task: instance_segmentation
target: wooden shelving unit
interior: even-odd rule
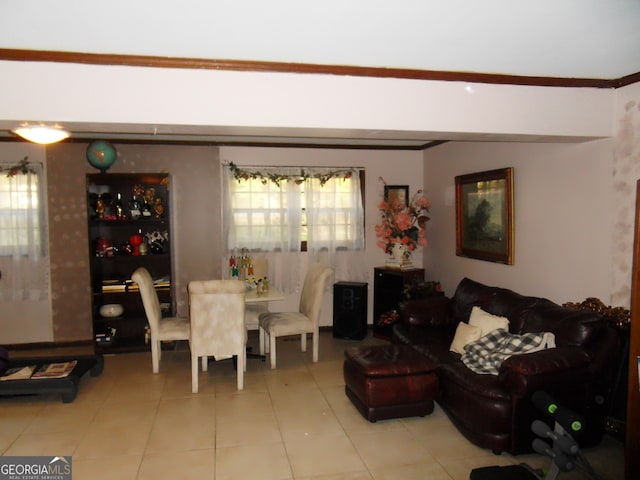
[[[96,338],[96,351],[104,353],[112,353],[143,350],[149,348],[146,337],[147,320],[137,286],[130,279],[133,272],[139,267],[145,267],[157,283],[157,290],[163,314],[169,316],[174,312],[174,296],[172,290],[172,264],[170,226],[169,174],[87,174],[88,236],[89,240],[93,325]],[[133,192],[153,192],[153,199],[158,199],[162,205],[157,214],[151,205],[143,211],[144,200]],[[123,314],[117,317],[105,317],[100,314],[100,307],[107,304],[119,304],[123,306]],[[136,249],[131,245],[130,236],[141,234],[147,244],[145,254],[137,255],[132,253]],[[146,236],[156,231],[165,238],[151,248]],[[116,217],[116,203],[119,193],[123,214]],[[132,202],[135,195],[139,208],[138,210]],[[96,206],[98,199],[103,203],[96,211]],[[105,342],[103,335],[111,338]]]

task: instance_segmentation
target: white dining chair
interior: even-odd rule
[[[319,316],[324,296],[325,286],[327,280],[333,271],[330,267],[319,263],[313,263],[308,268],[302,290],[299,305],[299,310],[295,312],[269,312],[261,314],[259,318],[260,353],[265,355],[265,352],[270,354],[270,364],[272,369],[276,368],[276,337],[300,334],[302,352],[306,352],[307,336],[308,332],[312,334],[313,352],[313,362],[318,362],[319,338]]]
[[[201,358],[202,370],[208,371],[208,357],[211,356],[218,360],[237,357],[237,389],[242,391],[246,364],[246,330],[244,322],[246,288],[244,282],[237,280],[209,280],[207,281],[191,281],[188,285],[191,328],[190,333],[190,341],[192,376],[192,393],[198,393],[198,358]]]
[[[162,317],[159,300],[150,273],[146,268],[140,267],[134,271],[130,279],[137,284],[142,300],[150,331],[150,338],[152,358],[152,369],[153,373],[159,373],[159,365],[162,353],[161,342],[168,341],[189,340],[190,336],[190,326],[189,319],[184,317]]]

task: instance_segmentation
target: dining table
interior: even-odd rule
[[[267,302],[283,300],[285,299],[284,293],[280,290],[271,286],[267,291],[259,293],[257,288],[253,288],[248,290],[245,296],[245,303],[249,304],[254,303]]]

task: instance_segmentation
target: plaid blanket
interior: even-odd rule
[[[555,347],[555,335],[549,332],[533,333],[528,333],[521,335],[512,334],[504,329],[497,329],[475,341],[471,342],[464,346],[464,353],[461,358],[464,364],[473,371],[480,374],[498,375],[498,370],[505,359],[513,355],[528,353]]]

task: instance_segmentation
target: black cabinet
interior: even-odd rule
[[[168,174],[105,174],[88,174],[86,179],[93,325],[97,352],[134,351],[148,349],[147,324],[145,312],[137,285],[131,281],[131,274],[139,267],[147,268],[154,280],[163,315],[173,315],[172,266],[170,242],[170,189]],[[105,316],[103,305],[122,305],[122,314],[115,316]]]
[[[380,317],[398,308],[398,304],[402,301],[403,289],[406,285],[410,285],[424,280],[424,269],[418,268],[407,270],[402,270],[388,269],[384,267],[376,267],[374,270],[374,301],[373,332],[376,337],[387,339],[391,339],[391,325],[380,325]]]
[[[367,333],[367,318],[368,284],[359,282],[338,282],[334,284],[333,293],[333,337],[354,340],[361,340],[365,338]]]

